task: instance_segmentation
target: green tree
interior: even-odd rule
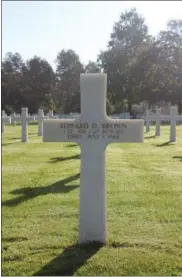
[[[32,113],[36,113],[39,107],[47,107],[47,109],[53,108],[54,105],[52,96],[53,94],[55,78],[55,74],[51,66],[46,60],[36,56],[32,57],[34,58],[29,59],[23,69],[23,87],[21,91],[22,93],[21,101],[21,105],[24,105],[29,107],[29,111]]]
[[[18,111],[19,108],[19,104],[21,96],[20,92],[22,87],[23,77],[22,70],[24,66],[24,63],[20,54],[18,53],[14,53],[8,52],[2,62],[1,68],[2,78],[1,90],[2,102],[2,109],[9,113],[14,111]]]
[[[73,50],[69,49],[67,50],[63,50],[60,52],[58,54],[55,62],[57,67],[56,70],[56,75],[57,79],[56,86],[57,95],[56,93],[57,105],[58,105],[64,109],[64,113],[76,112],[80,112],[80,74],[85,72],[84,68],[80,61],[79,57]]]
[[[85,72],[88,73],[97,73],[101,72],[101,69],[98,63],[90,61],[89,62],[85,67]]]
[[[169,100],[173,103],[178,105],[178,110],[181,115],[182,111],[182,20],[172,20],[168,22],[166,31],[161,31],[158,37],[159,44],[161,47],[163,54],[164,57],[165,55],[164,68],[165,80],[166,98]]]
[[[138,83],[136,78],[132,72],[133,60],[137,58],[141,48],[153,42],[153,38],[148,35],[148,28],[144,22],[144,18],[138,14],[135,8],[132,8],[131,10],[121,14],[119,21],[115,23],[113,31],[110,36],[110,40],[108,44],[108,50],[101,52],[98,58],[98,61],[104,72],[108,73],[108,88],[109,98],[115,106],[118,102],[122,104],[123,100],[127,98],[128,102],[129,112],[131,113],[131,105],[137,101],[137,92],[140,88],[140,84]]]

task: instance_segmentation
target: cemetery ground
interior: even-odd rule
[[[85,275],[90,276],[103,275],[107,276],[138,275],[182,275],[182,127],[177,125],[177,143],[168,143],[170,126],[161,126],[161,137],[154,137],[155,131],[153,126],[150,132],[145,134],[145,140],[143,144],[135,143],[131,144],[123,143],[109,145],[106,151],[107,212],[107,244],[104,246],[94,243],[84,246],[77,245],[78,233],[80,162],[80,149],[75,143],[42,143],[42,138],[37,136],[37,125],[29,125],[28,143],[21,143],[21,133],[20,126],[6,126],[2,139],[2,276],[9,276],[42,275],[46,276],[65,275]]]

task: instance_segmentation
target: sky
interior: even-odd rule
[[[155,35],[161,30],[166,29],[166,24],[168,20],[182,18],[182,1],[2,1],[2,58],[8,52],[19,52],[24,60],[28,59],[36,55],[44,58],[55,68],[54,62],[58,53],[63,49],[73,49],[79,56],[82,63],[87,64],[89,60],[96,61],[97,57],[101,50],[106,49],[114,23],[119,20],[120,14],[126,10],[135,7],[140,14],[146,19],[150,34]]]

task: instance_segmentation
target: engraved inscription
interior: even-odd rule
[[[78,140],[83,139],[89,140],[108,139],[119,139],[120,137],[124,132],[124,131],[127,127],[127,125],[123,123],[103,123],[99,124],[93,123],[61,123],[60,126],[61,129],[64,129],[64,134],[66,134],[67,138],[70,139],[74,139]]]

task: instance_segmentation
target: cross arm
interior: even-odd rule
[[[176,118],[177,121],[182,121],[182,115],[177,115]]]
[[[39,115],[35,115],[35,120],[46,119],[50,118],[48,117],[50,116]]]
[[[120,143],[118,142],[127,143],[140,143],[144,141],[144,120],[133,120],[127,119],[129,120],[123,119],[125,120],[119,119],[112,119],[108,117],[106,121],[102,126],[102,135],[105,140],[106,140],[106,144],[111,143]]]
[[[17,115],[19,116],[13,116],[12,119],[16,121],[21,121],[21,115]]]
[[[2,117],[3,122],[6,123],[11,123],[11,117],[7,116],[8,117]]]
[[[166,121],[167,119],[167,121],[172,119],[170,118],[173,116],[169,115],[161,115],[161,119],[162,121]]]
[[[157,117],[156,115],[150,115],[150,114],[144,117],[145,122],[146,121],[148,120],[151,121],[156,121]]]
[[[68,120],[62,119],[47,119],[43,120],[43,141],[46,142],[74,142],[78,140],[79,140],[79,127],[78,129],[80,123],[77,122],[77,120],[71,119],[66,119]],[[75,131],[76,129],[76,133],[75,135]],[[78,126],[76,125],[77,123],[78,125]]]
[[[173,117],[172,115],[162,115],[161,118],[163,121],[168,120],[166,121],[170,121]],[[177,121],[181,121],[182,119],[182,115],[176,115],[175,117],[174,115],[175,120]]]

